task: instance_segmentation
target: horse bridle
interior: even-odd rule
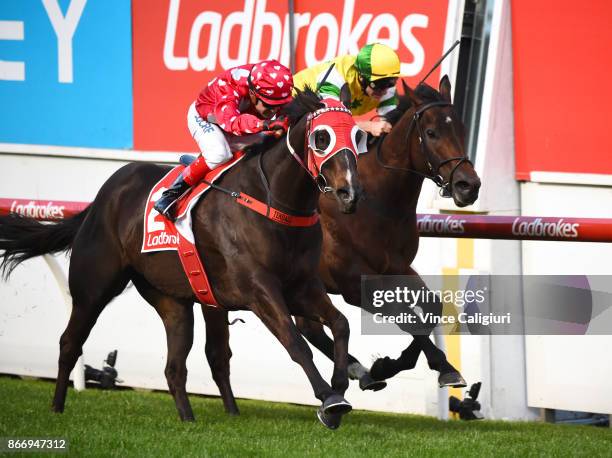
[[[286,134],[286,144],[292,156],[296,161],[306,172],[313,180],[321,193],[325,194],[329,192],[333,192],[334,188],[328,186],[324,175],[321,173],[316,177],[311,173],[304,161],[295,151],[290,141],[290,127],[289,127]],[[308,126],[306,130],[306,139],[308,139],[310,128],[310,120],[308,120]],[[308,140],[306,140],[306,154],[308,157],[309,151]]]
[[[288,215],[301,218],[304,213],[294,209],[273,195],[268,177],[265,172],[263,162],[264,150],[258,156],[258,169],[261,181],[264,187],[266,194],[266,198],[265,207],[267,207],[266,212],[255,210],[269,217],[273,202],[273,200],[290,210],[295,215]],[[313,175],[304,161],[296,152],[290,142],[290,126],[285,134],[286,144],[290,153],[298,163],[314,181],[321,193],[325,194],[329,192],[335,192],[334,188],[328,186],[325,177],[317,167],[318,176]],[[306,136],[306,155],[310,154],[311,147],[307,141],[310,135],[311,123],[313,118],[323,113],[331,111],[340,111],[350,113],[349,109],[334,107],[326,107],[309,114],[307,119]],[[239,199],[251,201],[257,201],[248,195],[246,200],[242,193],[227,189],[211,182],[204,180],[210,187],[226,194],[238,200]],[[304,216],[311,219],[314,214],[308,214]],[[253,205],[249,207],[253,210]]]
[[[335,192],[335,188],[329,186],[325,177],[320,169],[316,168],[317,175],[314,175],[305,162],[296,152],[290,141],[290,127],[286,134],[286,144],[289,151],[293,157],[298,163],[307,173],[312,178],[320,192],[324,194],[331,192]],[[307,124],[305,132],[306,158],[308,162],[308,157],[311,153],[314,154],[314,150],[309,143],[309,139],[312,127],[312,121],[314,119],[322,114],[330,112],[343,112],[352,116],[351,112],[349,109],[342,107],[323,107],[307,115]]]
[[[428,175],[417,170],[391,166],[383,163],[380,154],[380,148],[383,138],[378,143],[376,155],[377,160],[382,167],[387,169],[412,173],[432,180],[440,189],[440,194],[444,197],[452,197],[452,180],[455,172],[461,164],[466,163],[473,165],[472,161],[465,156],[460,156],[449,158],[439,162],[435,168],[433,164],[437,162],[437,159],[425,145],[423,129],[420,122],[421,116],[424,112],[433,107],[440,106],[452,106],[452,103],[443,101],[435,101],[423,105],[417,108],[414,113],[406,137],[406,143],[409,142],[414,126],[416,126],[421,152],[424,158],[430,174]],[[440,169],[443,165],[457,161],[450,173],[446,182],[440,173]]]
[[[285,135],[286,146],[293,158],[306,172],[313,180],[320,192],[324,194],[336,191],[333,187],[328,186],[324,175],[319,171],[318,177],[313,175],[304,161],[295,150],[291,144],[290,137],[291,127],[289,126]],[[271,190],[269,182],[263,166],[263,152],[259,155],[258,162],[258,168],[261,180],[265,189],[268,208],[272,206],[272,202],[276,201],[288,208],[291,208],[274,196]],[[319,109],[313,113],[308,113],[305,138],[306,152],[306,158],[310,152],[310,146],[308,142],[311,126],[311,122],[314,117],[328,111],[346,111],[350,113],[348,110],[327,107]]]

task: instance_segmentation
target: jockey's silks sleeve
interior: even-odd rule
[[[242,135],[260,132],[263,124],[261,119],[254,114],[254,109],[251,105],[249,97],[249,90],[247,78],[252,65],[246,65],[227,70],[216,77],[201,91],[196,102],[196,108],[200,116],[207,121],[215,123],[225,131],[237,135]],[[245,109],[240,107],[250,107]]]
[[[362,115],[374,109],[382,116],[397,107],[397,99],[395,87],[388,89],[379,101],[364,94],[358,79],[358,72],[354,65],[356,56],[345,55],[303,70],[294,75],[294,82],[295,88],[302,89],[307,86],[314,90],[318,90],[319,94],[339,99],[341,89],[344,84],[348,85],[351,96],[351,111],[353,115]],[[328,72],[333,63],[333,68]]]

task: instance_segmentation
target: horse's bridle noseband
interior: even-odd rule
[[[452,106],[452,103],[443,101],[436,101],[423,105],[415,110],[406,137],[406,143],[408,143],[415,125],[416,125],[420,147],[430,174],[425,174],[416,170],[390,166],[383,163],[380,154],[380,148],[382,140],[379,142],[376,155],[377,159],[381,166],[387,169],[409,172],[432,180],[440,189],[440,192],[443,197],[452,197],[452,181],[454,174],[459,166],[464,163],[473,165],[472,161],[465,156],[458,156],[440,161],[434,169],[433,165],[437,160],[425,145],[423,129],[420,123],[421,115],[430,108],[437,106]],[[445,164],[457,161],[452,170],[446,182],[440,173],[440,168]]]

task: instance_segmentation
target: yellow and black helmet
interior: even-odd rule
[[[401,77],[400,72],[400,61],[398,56],[394,50],[388,46],[378,43],[365,45],[359,52],[354,65],[362,77],[368,81],[373,81],[384,78],[396,78]]]

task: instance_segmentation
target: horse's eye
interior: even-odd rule
[[[436,138],[436,134],[434,130],[432,129],[428,129],[427,128],[426,133],[429,138]]]
[[[323,129],[318,131],[315,134],[315,146],[317,150],[324,150],[328,147],[331,140],[330,135],[328,131]]]

